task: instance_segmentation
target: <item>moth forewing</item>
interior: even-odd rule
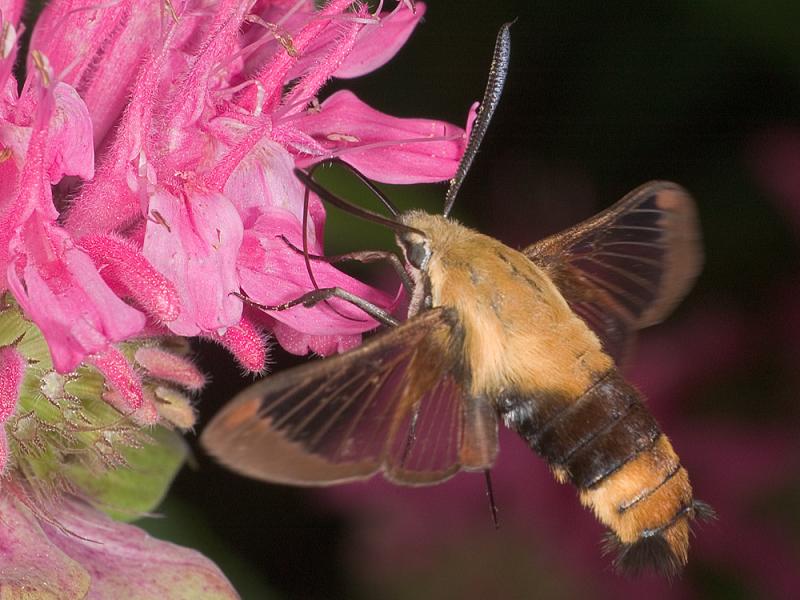
[[[461,434],[464,421],[460,385],[453,379],[452,318],[450,311],[441,308],[427,311],[400,326],[377,335],[348,353],[317,361],[268,377],[243,391],[216,415],[200,438],[208,452],[234,471],[265,481],[303,485],[329,485],[367,478],[380,471],[395,482],[411,485],[433,484],[455,473],[461,466],[462,444],[469,444],[469,436]],[[424,438],[431,432],[437,433],[435,442]],[[496,454],[483,449],[483,456]],[[418,436],[425,443],[415,443]]]

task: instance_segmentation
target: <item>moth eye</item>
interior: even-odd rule
[[[409,263],[414,267],[418,269],[423,269],[430,255],[430,252],[425,242],[417,242],[415,243],[410,243],[405,246],[406,256]]]

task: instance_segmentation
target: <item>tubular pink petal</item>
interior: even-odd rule
[[[93,124],[94,142],[98,145],[121,115],[127,103],[139,66],[162,35],[162,6],[158,3],[145,0],[118,0],[104,4],[91,0],[54,0],[45,6],[33,30],[30,46],[51,58],[53,68],[63,81],[74,86],[89,108]]]
[[[238,325],[227,328],[223,335],[211,333],[207,336],[223,345],[248,372],[260,373],[265,370],[268,357],[268,345],[265,337],[248,319],[243,318]]]
[[[320,58],[315,61],[314,68],[308,71],[283,99],[283,105],[289,109],[279,111],[280,116],[288,116],[301,111],[308,100],[316,95],[321,88],[333,75],[354,47],[358,34],[365,25],[357,20],[352,20],[339,26],[335,42]],[[365,6],[359,6],[353,14],[354,17],[366,17],[368,12]]]
[[[155,346],[145,346],[137,349],[135,355],[136,362],[147,370],[149,376],[177,384],[189,390],[198,390],[205,386],[206,378],[192,362],[186,358],[163,350]]]
[[[130,296],[150,314],[160,321],[168,322],[176,319],[180,311],[180,297],[173,283],[156,270],[134,246],[131,242],[111,235],[89,235],[79,240],[78,245],[88,253],[106,283],[121,296]]]
[[[203,45],[190,59],[188,67],[174,87],[172,97],[164,104],[163,113],[168,116],[168,126],[172,131],[188,128],[199,120],[209,99],[210,81],[215,74],[219,59],[234,52],[238,47],[237,33],[245,13],[250,7],[250,2],[239,0],[218,0],[213,19],[208,28],[212,33],[205,39]]]
[[[236,259],[241,245],[243,232],[241,220],[232,203],[220,193],[195,191],[178,198],[160,190],[151,197],[149,208],[150,219],[146,227],[143,253],[153,266],[175,284],[181,299],[181,314],[167,325],[174,333],[191,336],[228,327],[238,322],[241,317],[241,301],[230,294],[240,288],[236,272]]]
[[[145,323],[144,315],[126,304],[116,296],[102,279],[89,256],[74,245],[68,235],[57,226],[42,220],[37,214],[24,225],[10,246],[15,260],[7,269],[9,287],[26,314],[41,330],[48,344],[56,370],[63,373],[72,371],[87,355],[105,351],[110,343],[125,339],[141,330]]]
[[[12,346],[2,346],[0,350],[0,478],[4,475],[7,467],[9,454],[4,423],[16,410],[27,362],[23,356]]]
[[[371,72],[382,66],[392,59],[406,42],[426,12],[425,3],[417,2],[415,11],[409,10],[405,5],[401,4],[391,13],[382,13],[379,22],[366,25],[359,34],[354,48],[333,75],[338,78],[354,78]]]
[[[84,185],[80,193],[72,202],[64,220],[66,228],[77,238],[92,233],[107,233],[127,227],[142,218],[142,206],[146,203],[148,195],[157,182],[156,174],[149,154],[157,154],[150,146],[153,124],[153,113],[160,98],[159,89],[160,80],[168,70],[175,55],[172,48],[176,35],[176,25],[171,19],[165,27],[166,31],[159,38],[160,44],[141,66],[132,89],[132,95],[112,141],[103,155],[95,178]]]
[[[6,9],[0,8],[0,120],[9,107],[3,103],[14,104],[17,98],[17,89],[16,82],[12,74],[18,50],[18,33],[17,29],[19,16],[12,20],[5,10],[15,10],[8,7]],[[3,1],[0,0],[0,7]]]
[[[54,103],[50,94],[45,93],[40,94],[41,102],[36,112],[33,124],[28,132],[26,128],[10,126],[0,127],[0,138],[12,148],[14,157],[19,159],[22,163],[18,178],[19,183],[11,200],[5,198],[0,215],[0,265],[5,265],[8,259],[7,254],[12,237],[17,234],[22,224],[26,222],[35,210],[45,219],[55,221],[59,216],[53,205],[51,188],[45,174],[45,156],[48,151],[47,135],[48,131],[47,126],[54,108]],[[39,79],[33,78],[31,85],[36,86]],[[9,142],[9,137],[14,138],[15,142]]]
[[[441,181],[452,177],[465,148],[466,137],[463,129],[443,121],[424,119],[403,119],[383,114],[360,101],[352,92],[344,90],[334,94],[324,102],[318,111],[309,110],[291,124],[317,141],[328,150],[328,156],[337,156],[354,166],[370,179],[388,183],[413,183]],[[316,162],[325,157],[298,158],[298,165],[303,166]]]
[[[15,412],[27,363],[24,357],[12,346],[2,346],[0,350],[0,431],[2,431],[1,425]]]
[[[324,30],[332,24],[331,17],[345,11],[353,4],[353,0],[330,0],[322,9],[314,13],[312,17],[298,33],[291,38],[291,50],[281,47],[265,65],[255,75],[254,80],[261,82],[261,87],[266,93],[263,109],[271,111],[278,103],[283,86],[288,79],[289,72],[297,61]],[[256,109],[257,101],[257,89],[251,86],[244,90],[237,100],[237,104],[251,112]]]
[[[103,375],[106,382],[119,396],[119,401],[122,405],[121,411],[125,414],[131,413],[139,409],[143,403],[143,396],[141,380],[123,354],[113,346],[109,346],[105,351],[93,355],[87,358],[87,362],[96,367]]]

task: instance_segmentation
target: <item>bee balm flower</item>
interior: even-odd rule
[[[363,3],[331,0],[318,9],[312,0],[120,0],[102,5],[84,0],[52,0],[43,10],[33,29],[24,79],[14,77],[22,2],[0,0],[0,295],[0,424],[0,588],[13,594],[23,590],[63,597],[232,597],[236,594],[214,565],[197,553],[155,540],[100,513],[130,518],[155,508],[184,457],[173,430],[192,428],[195,413],[187,395],[203,386],[204,378],[186,357],[185,337],[201,336],[220,341],[250,372],[264,369],[267,329],[290,351],[329,353],[352,346],[377,323],[338,302],[250,317],[237,292],[270,306],[314,289],[300,255],[286,244],[301,245],[304,191],[292,170],[338,156],[376,180],[397,183],[435,181],[451,178],[465,146],[464,130],[440,121],[392,118],[368,107],[347,91],[319,99],[320,90],[330,78],[362,76],[388,61],[406,41],[426,9],[401,3],[392,11],[372,14]],[[379,305],[390,306],[392,299],[323,263],[315,271],[320,285],[343,287]],[[319,200],[310,199],[310,252],[321,255],[325,213]]]

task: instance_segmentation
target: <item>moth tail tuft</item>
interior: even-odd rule
[[[609,532],[604,540],[603,554],[617,553],[613,566],[624,575],[635,577],[645,572],[651,571],[671,579],[680,574],[686,562],[685,552],[681,553],[671,546],[664,533],[668,526],[659,530],[653,531],[632,543],[623,543],[613,532]],[[716,518],[716,513],[708,504],[694,500],[688,509],[681,511],[691,520],[709,521]]]
[[[702,501],[694,500],[692,506],[694,513],[693,518],[699,521],[704,522],[712,521],[717,519],[716,511],[708,504]]]
[[[611,532],[607,537],[604,547],[604,553],[616,552],[617,556],[613,564],[618,571],[627,576],[636,577],[643,573],[651,571],[671,579],[680,573],[685,564],[673,550],[666,539],[660,534],[644,537],[631,544],[624,544]]]

